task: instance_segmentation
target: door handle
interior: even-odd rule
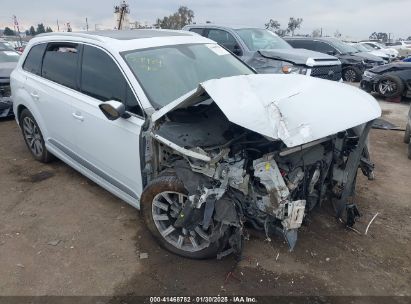
[[[80,115],[82,114],[72,113],[72,116],[76,119],[82,121],[84,120],[84,117],[82,116]]]
[[[34,98],[32,99],[38,100],[39,99],[39,95],[37,93],[33,92],[29,94]]]

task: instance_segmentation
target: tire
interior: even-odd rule
[[[403,138],[404,143],[409,144],[411,139],[411,129],[409,124],[407,123],[404,135],[404,140]]]
[[[401,96],[403,93],[405,88],[404,86],[404,82],[398,77],[394,75],[386,75],[381,78],[378,83],[376,88],[378,93],[384,97],[389,98],[395,98]]]
[[[39,127],[35,119],[29,110],[25,109],[21,112],[19,119],[20,125],[24,140],[29,150],[34,158],[39,161],[44,163],[48,163],[53,160],[53,156],[46,148],[43,136]]]
[[[342,76],[344,81],[351,82],[359,82],[361,78],[362,73],[361,70],[356,67],[352,66],[350,66],[343,70],[343,74]]]
[[[166,202],[170,201],[163,196],[164,194],[175,203],[177,204],[182,196],[187,196],[187,191],[182,182],[174,175],[168,174],[166,175],[161,175],[148,184],[142,194],[140,202],[142,215],[148,229],[161,246],[172,253],[188,258],[197,259],[204,259],[216,257],[220,247],[219,241],[211,243],[208,242],[208,246],[203,247],[207,242],[197,233],[194,238],[191,234],[194,231],[189,232],[185,236],[183,229],[178,228],[174,228],[173,224],[176,218],[179,213],[173,215],[172,205]],[[201,249],[196,250],[192,246],[192,237],[197,240],[198,244]],[[168,220],[154,221],[154,215],[158,218],[168,216]],[[179,248],[177,245],[180,238],[184,238]],[[157,207],[159,200],[161,208]],[[175,229],[171,232],[168,232],[169,229]],[[166,237],[162,235],[169,233]]]

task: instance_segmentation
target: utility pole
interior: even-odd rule
[[[86,31],[90,30],[89,29],[88,20],[86,16]]]
[[[57,18],[57,29],[58,33],[60,30],[59,26],[59,22]]]
[[[20,42],[21,47],[22,45],[22,39],[20,33],[19,25],[17,19],[18,18],[14,15],[13,14],[14,27],[15,33],[17,28],[17,31]]]

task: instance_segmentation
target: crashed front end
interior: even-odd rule
[[[239,253],[242,247],[243,227],[245,223],[268,234],[275,232],[283,234],[292,250],[295,246],[298,230],[307,214],[317,205],[324,201],[333,201],[337,217],[341,218],[346,213],[346,225],[353,225],[358,212],[354,204],[347,199],[353,194],[358,167],[371,179],[374,165],[369,161],[367,138],[373,119],[380,116],[381,111],[375,100],[359,90],[341,84],[294,75],[247,75],[208,81],[200,85],[198,89],[152,115],[152,126],[146,131],[147,147],[146,173],[149,180],[168,170],[174,171],[188,192],[189,200],[179,212],[174,228],[201,226],[202,231],[210,231],[210,241],[225,237],[225,245],[220,249],[219,257],[232,253]],[[336,96],[334,101],[329,96]]]

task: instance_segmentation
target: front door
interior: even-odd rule
[[[82,165],[102,179],[121,191],[118,195],[138,208],[138,202],[142,189],[142,183],[140,161],[140,135],[142,126],[144,122],[143,113],[126,79],[113,58],[100,48],[84,45],[82,54],[80,91],[73,103],[73,119],[77,120],[74,130],[77,147],[77,152]],[[120,118],[114,121],[109,121],[97,106],[101,103],[110,100],[115,100],[125,103],[127,112],[131,114],[129,118]]]

